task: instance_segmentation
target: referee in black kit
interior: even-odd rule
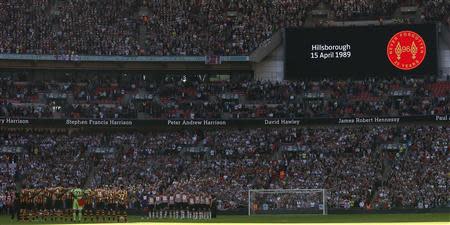
[[[217,200],[215,195],[210,196],[212,197],[210,204],[211,214],[211,218],[216,218],[217,216]]]
[[[20,191],[16,191],[15,196],[11,203],[10,208],[11,221],[12,221],[16,218],[18,222],[20,220],[19,216],[20,212],[20,209],[23,207],[21,202],[20,200],[21,194],[20,196]]]

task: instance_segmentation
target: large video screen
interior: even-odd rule
[[[379,26],[353,27],[310,28],[292,29],[286,29],[285,62],[285,73],[288,80],[317,78],[324,77],[342,77],[340,78],[359,76],[384,76],[435,75],[437,71],[437,63],[436,24],[423,24],[421,25],[401,25]]]

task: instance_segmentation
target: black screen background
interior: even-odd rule
[[[316,79],[325,77],[336,78],[371,76],[415,76],[436,75],[437,69],[437,46],[436,41],[437,37],[435,24],[423,24],[419,25],[401,25],[379,26],[315,28],[286,29],[285,60],[285,79],[289,80],[306,79]],[[398,69],[392,65],[386,55],[386,51],[387,45],[392,36],[403,30],[410,30],[419,34],[424,40],[426,44],[426,55],[422,64],[413,70],[405,71]],[[342,58],[314,61],[311,57],[311,45],[315,44],[340,45],[350,44],[352,55],[350,59]]]

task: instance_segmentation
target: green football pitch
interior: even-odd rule
[[[209,223],[234,224],[232,225],[241,224],[274,223],[272,224],[287,223],[314,224],[314,225],[323,224],[331,225],[334,224],[368,224],[372,225],[379,224],[406,224],[410,225],[421,224],[450,225],[450,212],[448,213],[442,213],[430,214],[426,213],[418,214],[355,214],[325,215],[267,215],[245,216],[219,216],[218,218],[210,220],[168,220],[150,220],[136,216],[130,216],[128,223],[133,223],[133,225],[159,225],[175,225],[180,224],[185,225],[188,223]],[[11,221],[9,217],[5,216],[0,216],[0,225],[31,224],[93,224],[92,222],[82,223],[40,222],[23,222]],[[116,224],[125,224],[123,223],[108,223],[109,225]]]

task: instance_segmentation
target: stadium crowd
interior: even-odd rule
[[[322,128],[231,129],[227,130],[139,132],[125,133],[98,133],[94,134],[74,132],[2,132],[1,148],[11,150],[2,154],[1,199],[2,205],[8,205],[8,195],[20,186],[24,188],[83,187],[92,189],[117,187],[127,189],[129,200],[128,208],[147,208],[149,197],[162,195],[171,196],[180,194],[216,196],[219,209],[224,210],[245,207],[247,203],[247,189],[270,188],[326,188],[328,192],[328,207],[336,208],[431,208],[448,206],[448,171],[450,130],[449,126],[425,126],[388,127],[380,126],[368,127]],[[280,202],[280,209],[287,206]]]
[[[139,131],[127,132],[71,130],[0,129],[0,213],[13,208],[19,192],[24,196],[21,200],[28,208],[37,208],[47,200],[51,209],[59,200],[53,191],[81,187],[96,191],[95,197],[102,204],[104,190],[127,190],[120,193],[120,205],[126,208],[150,210],[152,202],[162,196],[162,203],[187,200],[194,205],[206,205],[215,198],[221,211],[247,207],[249,189],[327,188],[327,205],[332,208],[360,208],[369,209],[449,207],[448,189],[448,173],[450,129],[449,125],[401,126],[286,128],[247,128],[216,130]],[[160,80],[146,75],[83,74],[76,76],[35,76],[25,73],[2,72],[0,76],[0,117],[4,118],[189,119],[298,118],[369,116],[450,115],[450,82],[425,79],[390,79],[337,80],[268,82],[248,80],[205,81],[200,78],[179,79],[168,76]],[[403,1],[399,0],[258,0],[236,1],[190,0],[186,1],[168,0],[61,0],[2,0],[0,4],[0,54],[109,55],[150,55],[154,56],[191,55],[248,55],[281,28],[303,26],[308,13],[322,2],[327,4],[337,20],[377,19],[391,16],[403,4],[419,5],[424,21],[450,21],[448,0]],[[309,198],[257,198],[254,207],[258,210],[265,208],[320,208],[320,195]],[[114,205],[116,199],[109,197],[106,202]],[[38,202],[25,196],[36,194]]]
[[[156,56],[177,55],[247,55],[271,37],[274,32],[285,27],[299,27],[304,24],[307,13],[319,4],[321,0],[266,0],[232,1],[192,0],[186,1],[132,0],[128,1],[116,0],[68,0],[60,1],[38,0],[27,1],[23,0],[5,0],[0,3],[0,53],[71,55],[152,55]],[[398,0],[353,0],[349,1],[339,0],[324,1],[339,20],[390,17],[400,4]],[[449,3],[443,0],[424,0],[417,3],[423,10],[423,20],[444,21],[448,19]]]
[[[356,19],[377,19],[381,17],[391,16],[398,7],[399,1],[397,0],[383,0],[379,1],[363,0],[352,0],[348,1],[342,0],[330,0],[331,7],[335,13],[336,17],[341,20],[343,19],[347,20]]]
[[[450,26],[450,17],[448,12],[450,11],[450,4],[447,2],[443,0],[425,0],[421,2],[423,3],[424,9],[422,15],[425,20],[429,20],[446,21],[448,26]]]
[[[181,80],[153,80],[139,76],[84,76],[85,78],[65,78],[61,80],[43,79],[34,79],[26,76],[6,75],[0,79],[0,116],[7,117],[40,118],[91,118],[104,119],[108,118],[125,119],[215,119],[244,118],[300,118],[323,117],[370,116],[444,115],[450,113],[450,82],[425,79],[375,79],[369,78],[357,81],[344,80],[298,81],[286,81],[277,83],[246,80],[239,80],[211,82],[192,79],[185,82]]]

